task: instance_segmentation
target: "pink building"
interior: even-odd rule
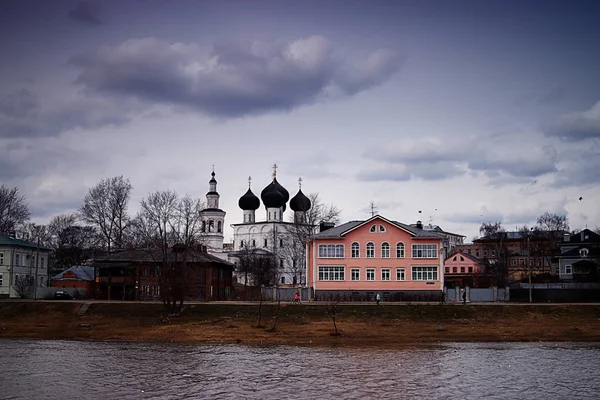
[[[323,231],[313,236],[308,245],[307,258],[307,283],[314,291],[315,299],[320,300],[338,298],[342,300],[372,300],[376,293],[380,293],[382,300],[400,301],[407,300],[438,300],[443,287],[443,274],[440,250],[443,238],[438,234],[381,217],[377,215],[365,221],[353,221]]]
[[[444,270],[445,282],[447,286],[469,286],[471,287],[476,286],[477,276],[483,272],[483,267],[480,260],[473,255],[463,252],[455,252],[448,257],[444,262]]]

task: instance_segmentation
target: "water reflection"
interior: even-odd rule
[[[0,341],[4,373],[0,392],[3,399],[70,399],[91,398],[114,399],[225,399],[284,398],[303,399],[326,398],[396,399],[413,398],[444,399],[499,399],[596,398],[600,392],[599,365],[600,348],[596,345],[563,343],[559,344],[449,344],[390,351],[367,349],[323,349],[284,347],[208,346],[157,344],[50,341]]]

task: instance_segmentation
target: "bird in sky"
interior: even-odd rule
[[[583,197],[579,197],[579,201],[582,201]]]

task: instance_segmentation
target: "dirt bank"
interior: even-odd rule
[[[419,343],[487,341],[600,341],[600,305],[489,305],[445,306],[431,305],[341,305],[335,320],[341,335],[333,336],[333,324],[323,305],[282,306],[277,323],[272,330],[277,309],[277,305],[262,305],[262,327],[258,327],[258,305],[208,304],[187,305],[181,316],[168,317],[161,304],[129,303],[93,303],[85,315],[77,317],[77,311],[82,303],[74,302],[12,302],[0,302],[0,338],[143,341],[191,343],[230,343],[317,346],[380,347],[393,348]]]

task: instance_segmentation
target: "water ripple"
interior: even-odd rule
[[[2,356],[3,376],[0,392],[3,399],[73,399],[90,398],[106,400],[115,399],[262,399],[292,397],[296,399],[332,398],[355,399],[555,399],[593,399],[600,393],[599,365],[600,347],[596,344],[566,343],[508,343],[486,344],[450,343],[442,345],[391,351],[372,349],[320,349],[287,347],[207,346],[164,344],[0,340]]]

